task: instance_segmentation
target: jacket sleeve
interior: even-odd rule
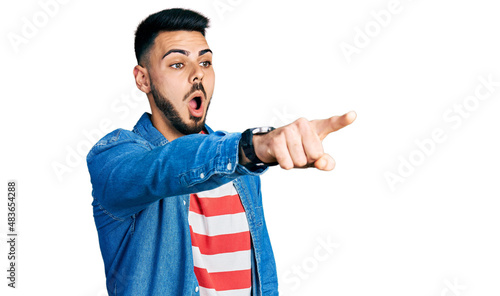
[[[104,137],[92,148],[87,157],[87,163],[91,179],[93,197],[109,212],[118,217],[124,217],[140,211],[152,203],[163,198],[203,191],[215,188],[240,176],[248,174],[253,175],[258,175],[264,172],[266,168],[250,171],[238,163],[239,143],[242,133],[229,133],[217,132],[206,135],[200,134],[189,135],[181,137],[160,147],[153,147],[141,137],[130,131],[119,129]]]

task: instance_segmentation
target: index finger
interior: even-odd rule
[[[340,116],[334,116],[326,119],[316,120],[311,121],[316,132],[321,140],[322,140],[329,134],[349,125],[356,119],[357,115],[354,111],[351,111]]]

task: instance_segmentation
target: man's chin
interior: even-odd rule
[[[197,134],[201,132],[203,130],[204,126],[205,125],[198,124],[194,126],[192,126],[190,127],[188,133],[185,135],[190,134]]]
[[[191,116],[189,124],[186,124],[184,121],[183,124],[182,124],[175,126],[177,130],[179,130],[182,134],[186,135],[191,134],[197,134],[201,132],[204,128],[205,126],[205,122],[204,117],[195,117]]]

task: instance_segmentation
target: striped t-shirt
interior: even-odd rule
[[[190,196],[189,220],[191,235],[194,264],[194,271],[200,287],[200,296],[249,296],[251,292],[251,270],[250,235],[246,215],[238,194],[232,182],[229,182],[215,189],[197,193]]]

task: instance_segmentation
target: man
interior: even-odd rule
[[[151,114],[145,113],[132,131],[118,129],[105,136],[89,152],[87,159],[92,185],[94,216],[104,263],[109,295],[278,295],[276,270],[274,258],[263,215],[259,176],[271,165],[278,164],[284,169],[312,167],[322,170],[331,170],[334,166],[334,160],[323,151],[321,142],[326,135],[351,123],[356,118],[353,112],[323,120],[308,121],[300,119],[289,125],[273,130],[269,128],[250,129],[242,133],[214,132],[204,124],[214,88],[214,71],[212,65],[212,53],[204,37],[209,19],[191,10],[170,9],[149,16],[137,27],[135,45],[138,63],[133,72],[137,87],[147,95],[151,108]]]

